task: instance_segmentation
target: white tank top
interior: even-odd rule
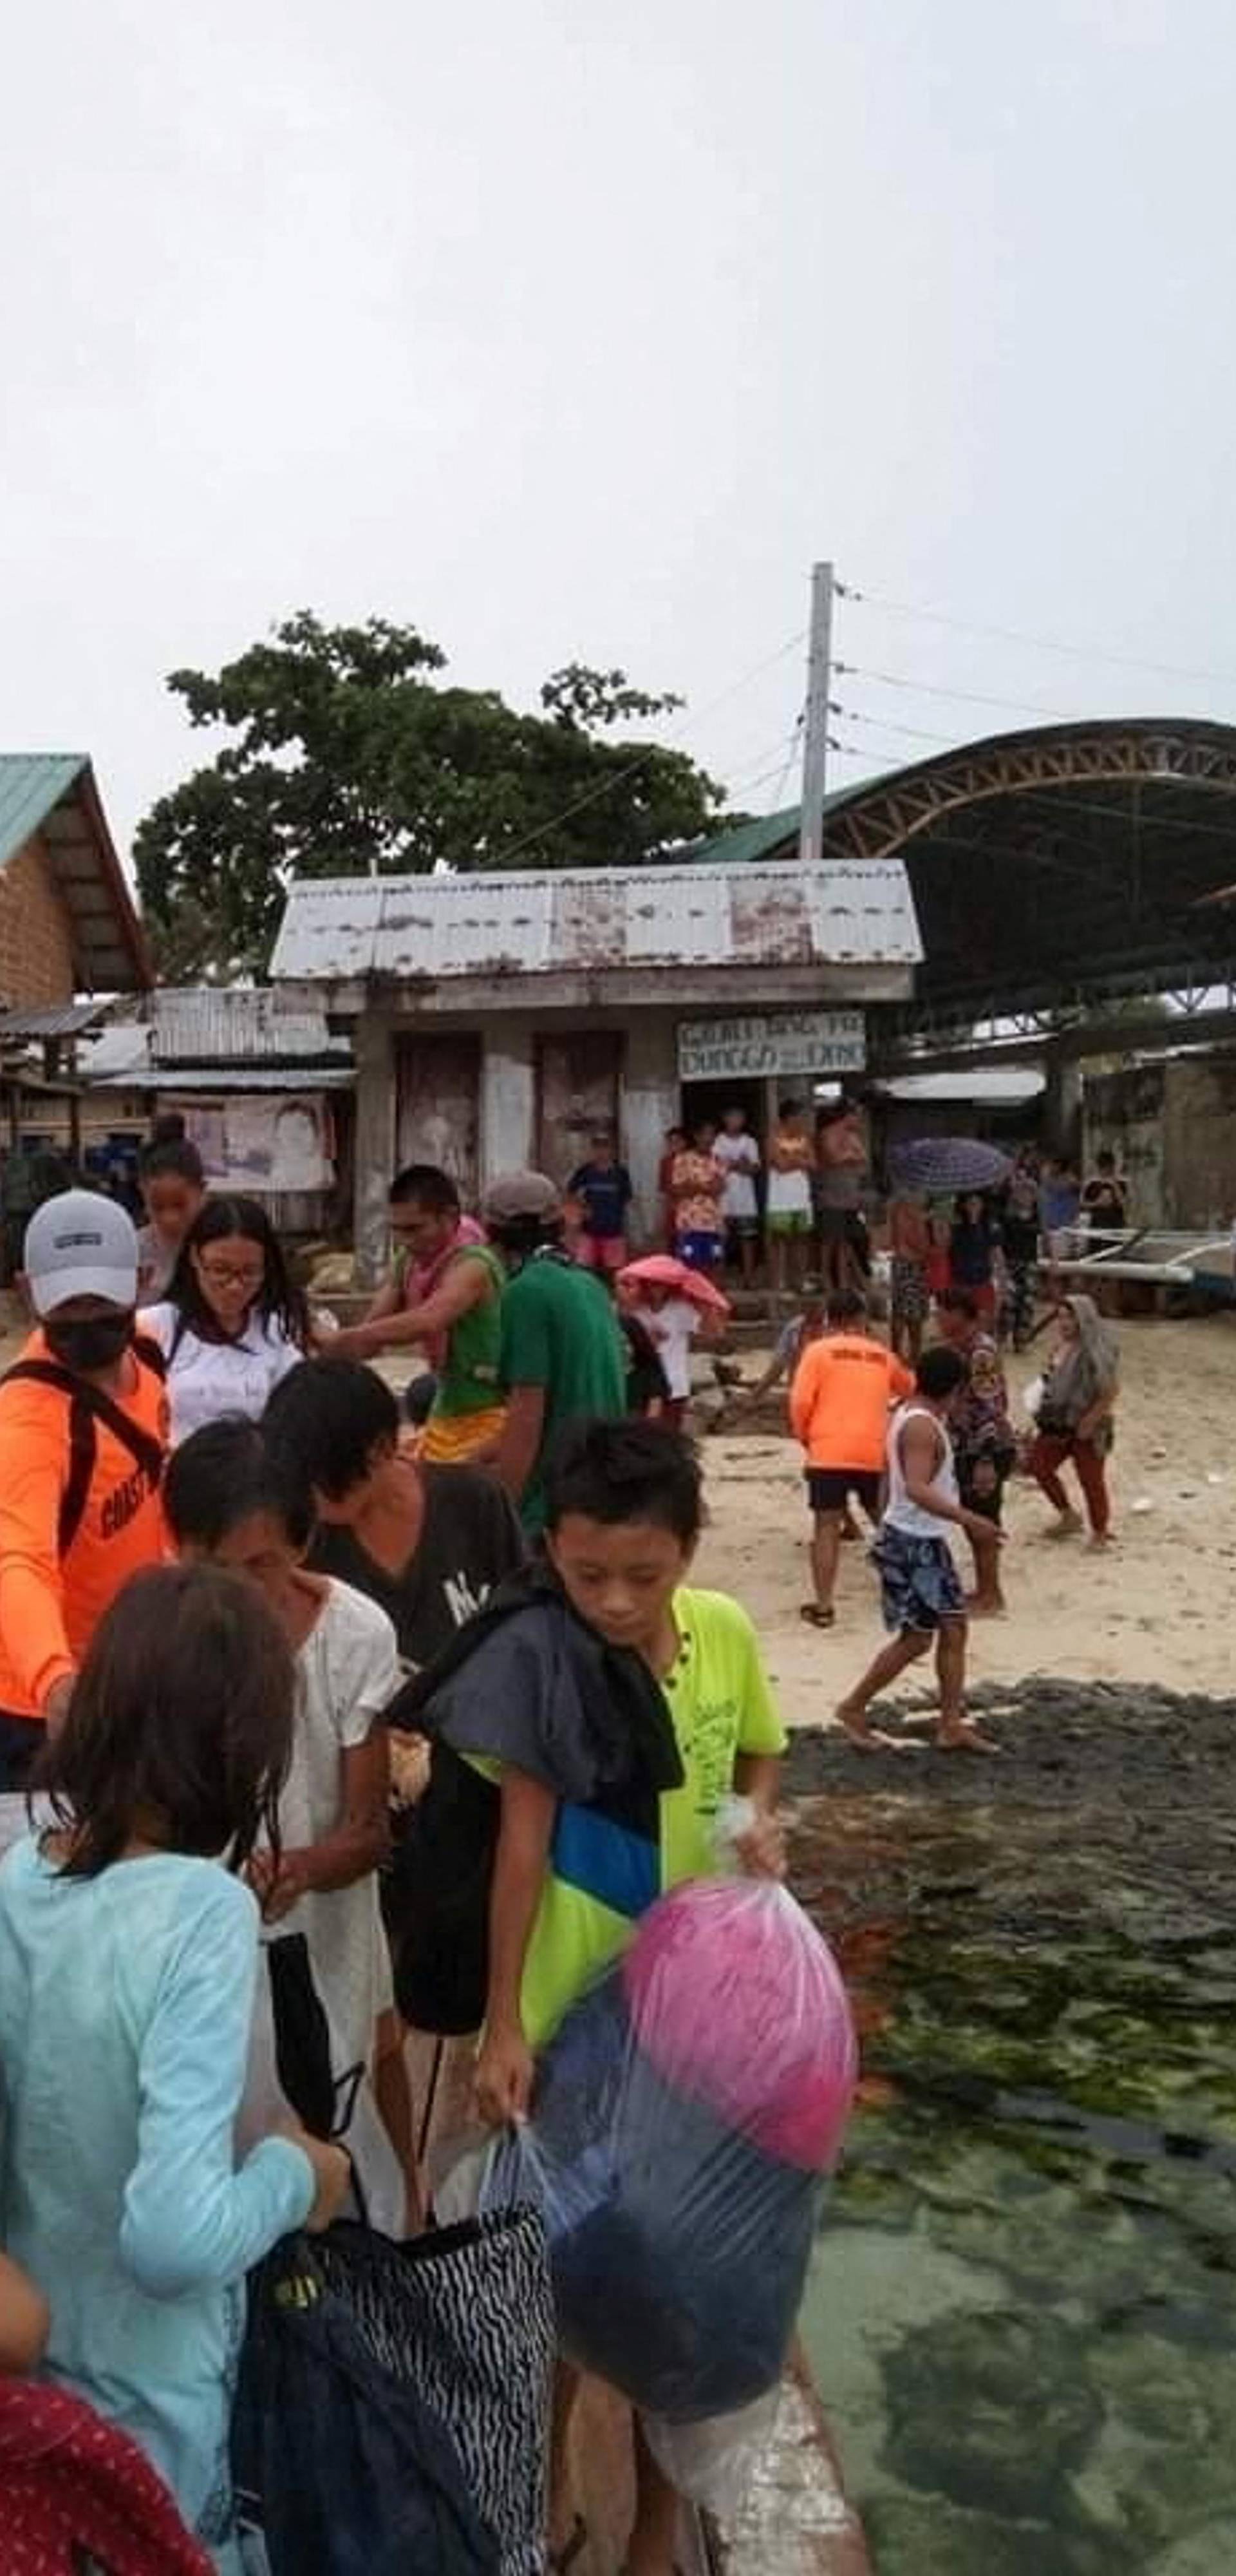
[[[888,1497],[884,1517],[887,1524],[910,1537],[945,1538],[949,1524],[911,1500],[907,1493],[901,1451],[901,1433],[914,1418],[927,1420],[940,1437],[943,1453],[931,1479],[934,1486],[954,1503],[959,1499],[956,1468],[951,1441],[942,1422],[928,1407],[911,1401],[898,1408],[890,1424],[887,1447]]]

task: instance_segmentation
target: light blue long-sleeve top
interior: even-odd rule
[[[116,1863],[93,1879],[65,1879],[28,1838],[15,1847],[0,1870],[0,2241],[29,2271],[51,2303],[49,2371],[136,2437],[172,2487],[184,2518],[230,2575],[235,2568],[227,2428],[248,2268],[308,2215],[315,2189],[309,2159],[289,2139],[265,2139],[236,2170],[233,2132],[245,2076],[258,1952],[258,1911],[249,1890],[212,1861],[157,1854]]]

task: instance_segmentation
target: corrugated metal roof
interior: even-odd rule
[[[295,880],[290,889],[271,969],[276,977],[334,983],[374,976],[420,980],[632,969],[830,964],[915,965],[923,955],[906,871],[900,859],[829,863],[805,872],[795,860],[590,871]]]
[[[706,867],[722,863],[744,865],[779,853],[787,855],[798,846],[801,824],[801,804],[796,804],[712,835],[693,846],[692,863]],[[821,812],[825,822],[878,787],[882,773],[877,773],[825,795]]]
[[[69,917],[78,984],[99,993],[142,990],[153,980],[141,926],[113,844],[90,761],[85,755],[0,754],[0,868],[37,834],[42,835],[56,883]]]
[[[0,756],[0,866],[4,865],[39,829],[46,816],[73,785],[86,765],[85,755],[50,755],[4,754]]]
[[[171,1097],[180,1092],[206,1093],[219,1097],[250,1091],[268,1091],[306,1095],[320,1089],[349,1089],[356,1078],[352,1064],[294,1068],[276,1068],[241,1065],[217,1067],[152,1066],[146,1078],[148,1086],[157,1088],[161,1097]]]
[[[0,1040],[54,1040],[79,1035],[93,1027],[100,1026],[109,1014],[110,1003],[93,1001],[37,1009],[0,1012]]]
[[[347,1038],[331,1036],[324,1013],[313,1007],[283,1007],[279,995],[267,989],[192,987],[162,989],[154,995],[152,1051],[159,1064],[304,1062],[325,1056],[350,1060],[351,1050]]]

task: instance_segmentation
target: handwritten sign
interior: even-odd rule
[[[861,1011],[804,1011],[680,1023],[677,1031],[679,1080],[684,1081],[734,1077],[820,1076],[833,1073],[862,1071],[865,1063],[865,1019]]]

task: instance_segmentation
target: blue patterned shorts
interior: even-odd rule
[[[884,1625],[894,1632],[934,1633],[945,1619],[966,1617],[964,1598],[949,1544],[942,1538],[912,1536],[892,1527],[883,1527],[871,1551],[881,1576]]]

